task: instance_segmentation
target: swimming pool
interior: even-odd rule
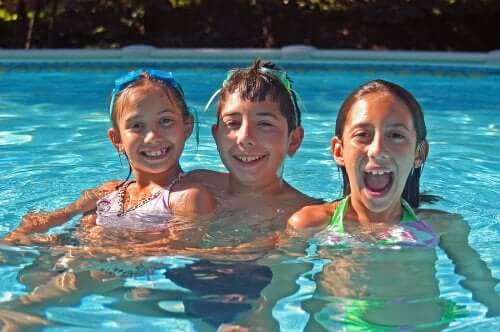
[[[473,230],[470,239],[471,244],[488,264],[495,277],[500,278],[500,210],[497,205],[500,200],[500,154],[496,152],[500,144],[500,67],[447,64],[344,62],[289,62],[280,63],[291,75],[305,107],[303,118],[305,140],[298,154],[287,161],[284,175],[290,183],[310,195],[334,200],[340,193],[340,180],[329,152],[329,143],[333,130],[336,113],[344,97],[361,83],[376,78],[391,80],[409,89],[421,103],[425,112],[431,149],[421,187],[445,198],[431,207],[462,214]],[[121,164],[105,134],[108,127],[107,102],[113,80],[127,70],[144,65],[138,62],[63,62],[3,63],[0,68],[0,236],[11,230],[29,209],[53,209],[74,200],[81,191],[109,179],[124,178],[129,169]],[[225,278],[226,290],[209,283],[203,286],[211,289],[209,296],[235,294],[249,298],[248,304],[228,299],[223,313],[256,311],[260,318],[275,322],[269,325],[287,331],[315,330],[322,327],[338,330],[339,326],[328,325],[328,319],[317,315],[323,324],[307,324],[315,308],[302,309],[315,288],[315,278],[328,263],[312,243],[301,256],[283,249],[269,254],[255,263],[227,265],[185,257],[155,257],[140,263],[147,267],[127,273],[125,264],[117,264],[125,283],[114,296],[95,291],[85,293],[73,304],[51,303],[32,310],[35,316],[43,317],[52,324],[44,329],[52,331],[93,329],[102,330],[128,330],[213,331],[217,324],[200,318],[213,305],[199,300],[208,293],[193,286],[184,288],[194,268],[210,271],[231,270],[236,272]],[[201,65],[193,61],[150,61],[148,66],[173,71],[185,90],[189,105],[199,112],[200,146],[191,138],[182,159],[184,169],[206,168],[224,170],[209,131],[214,118],[214,113],[200,114],[206,101],[224,78],[226,70],[236,66],[246,66],[248,61],[206,62]],[[466,307],[468,313],[450,322],[447,331],[496,331],[500,326],[500,318],[486,318],[484,307],[471,299],[469,292],[462,288],[449,260],[439,251],[436,272],[442,298]],[[2,247],[0,253],[1,268],[0,299],[6,301],[27,291],[26,286],[17,280],[18,273],[49,254],[36,248],[16,248]],[[293,274],[295,279],[288,280],[289,285],[266,290],[265,295],[277,301],[258,309],[248,309],[247,305],[257,303],[258,291],[268,284],[269,273],[264,264],[275,265],[273,271]],[[198,312],[198,318],[182,314],[186,307]],[[259,282],[243,277],[254,274]],[[156,291],[148,294],[141,293],[145,288]]]

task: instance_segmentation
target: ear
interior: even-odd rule
[[[429,151],[429,145],[427,141],[423,140],[417,147],[415,153],[414,168],[418,168],[422,166],[422,164],[426,161]]]
[[[333,158],[339,166],[345,166],[343,155],[343,148],[341,139],[336,136],[332,138],[331,143],[331,153]]]
[[[118,131],[113,128],[109,128],[108,131],[108,137],[115,148],[119,153],[124,152],[123,146],[121,142],[120,136],[118,132]]]
[[[212,135],[215,141],[217,142],[217,138],[218,126],[217,124],[213,124],[211,128]]]
[[[296,127],[290,134],[289,139],[289,143],[288,147],[287,152],[289,156],[293,156],[299,148],[303,140],[304,136],[304,129],[301,127]]]
[[[184,137],[186,141],[190,136],[192,134],[194,123],[194,119],[191,115],[189,118],[184,121]]]

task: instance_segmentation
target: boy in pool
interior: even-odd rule
[[[94,190],[84,192],[77,201],[62,209],[49,213],[35,213],[25,216],[20,226],[6,237],[6,241],[22,240],[26,234],[45,231],[54,226],[64,223],[77,213],[84,213],[81,229],[90,229],[97,225],[106,230],[114,229],[136,231],[148,230],[160,233],[169,227],[168,221],[176,216],[190,217],[210,214],[215,208],[215,202],[210,191],[201,184],[182,181],[183,173],[179,161],[185,142],[192,132],[193,126],[193,117],[188,110],[182,88],[169,72],[154,70],[135,70],[117,79],[111,95],[109,110],[112,127],[108,131],[108,136],[117,151],[125,156],[130,166],[130,171],[134,176],[134,181],[109,182]]]
[[[415,210],[423,198],[419,191],[419,182],[422,168],[428,154],[429,147],[426,137],[426,127],[420,105],[410,93],[396,84],[381,80],[365,83],[343,102],[337,117],[335,135],[331,142],[331,152],[342,173],[344,198],[335,202],[304,207],[290,218],[288,225],[292,232],[309,234],[321,231],[315,236],[332,262],[318,278],[318,296],[306,305],[315,315],[316,321],[310,321],[310,327],[332,329],[344,324],[357,328],[392,327],[437,328],[450,322],[459,312],[456,306],[439,300],[439,288],[435,278],[436,246],[440,246],[453,261],[456,271],[465,278],[460,284],[472,292],[472,298],[487,306],[489,316],[500,315],[500,298],[495,290],[498,280],[492,277],[490,270],[468,243],[469,228],[460,216],[432,210]]]

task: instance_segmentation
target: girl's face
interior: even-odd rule
[[[272,101],[254,102],[240,99],[239,93],[233,93],[228,96],[220,113],[218,124],[211,128],[222,160],[233,178],[244,185],[256,187],[264,187],[272,184],[277,181],[281,181],[282,168],[286,155],[293,155],[300,146],[303,136],[303,128],[298,128],[289,133],[286,118],[280,113],[279,104]]]
[[[185,142],[192,130],[192,122],[184,119],[180,108],[172,102],[162,89],[149,86],[132,89],[128,94],[123,106],[123,111],[117,119],[118,130],[110,129],[108,134],[113,143],[119,151],[125,152],[128,157],[131,166],[135,174],[155,174],[166,173],[179,167],[179,159],[184,148]]]
[[[416,149],[416,133],[411,114],[407,106],[398,98],[385,92],[378,92],[368,94],[353,104],[345,123],[342,137],[335,137],[332,141],[332,153],[337,163],[345,168],[349,179],[351,191],[351,200],[361,204],[374,213],[380,213],[392,208],[399,208],[402,193],[407,179],[412,168],[420,166],[422,162]]]

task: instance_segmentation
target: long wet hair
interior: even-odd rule
[[[422,110],[420,105],[412,94],[402,87],[394,83],[378,79],[366,83],[362,85],[350,94],[341,106],[336,119],[335,136],[342,138],[344,127],[349,113],[356,102],[362,99],[367,95],[374,93],[387,93],[396,97],[406,105],[411,114],[416,132],[416,145],[415,149],[422,148],[424,144],[427,144],[426,135],[427,137],[427,131]],[[403,191],[402,196],[410,205],[415,208],[419,206],[420,202],[431,202],[437,199],[437,196],[429,195],[422,195],[420,192],[420,178],[423,170],[424,160],[421,166],[413,169],[408,177]],[[338,165],[342,175],[343,185],[343,197],[349,195],[351,191],[349,179],[345,167]]]
[[[301,125],[301,112],[297,102],[297,96],[295,92],[291,87],[291,81],[287,74],[277,66],[270,62],[263,62],[258,58],[251,67],[247,68],[237,69],[230,71],[220,90],[219,100],[217,106],[217,118],[219,119],[222,110],[229,95],[237,92],[242,100],[254,102],[262,102],[268,99],[274,102],[278,102],[280,113],[286,118],[289,133]],[[282,74],[282,81],[278,76],[272,73]],[[288,89],[285,84],[289,85]]]

